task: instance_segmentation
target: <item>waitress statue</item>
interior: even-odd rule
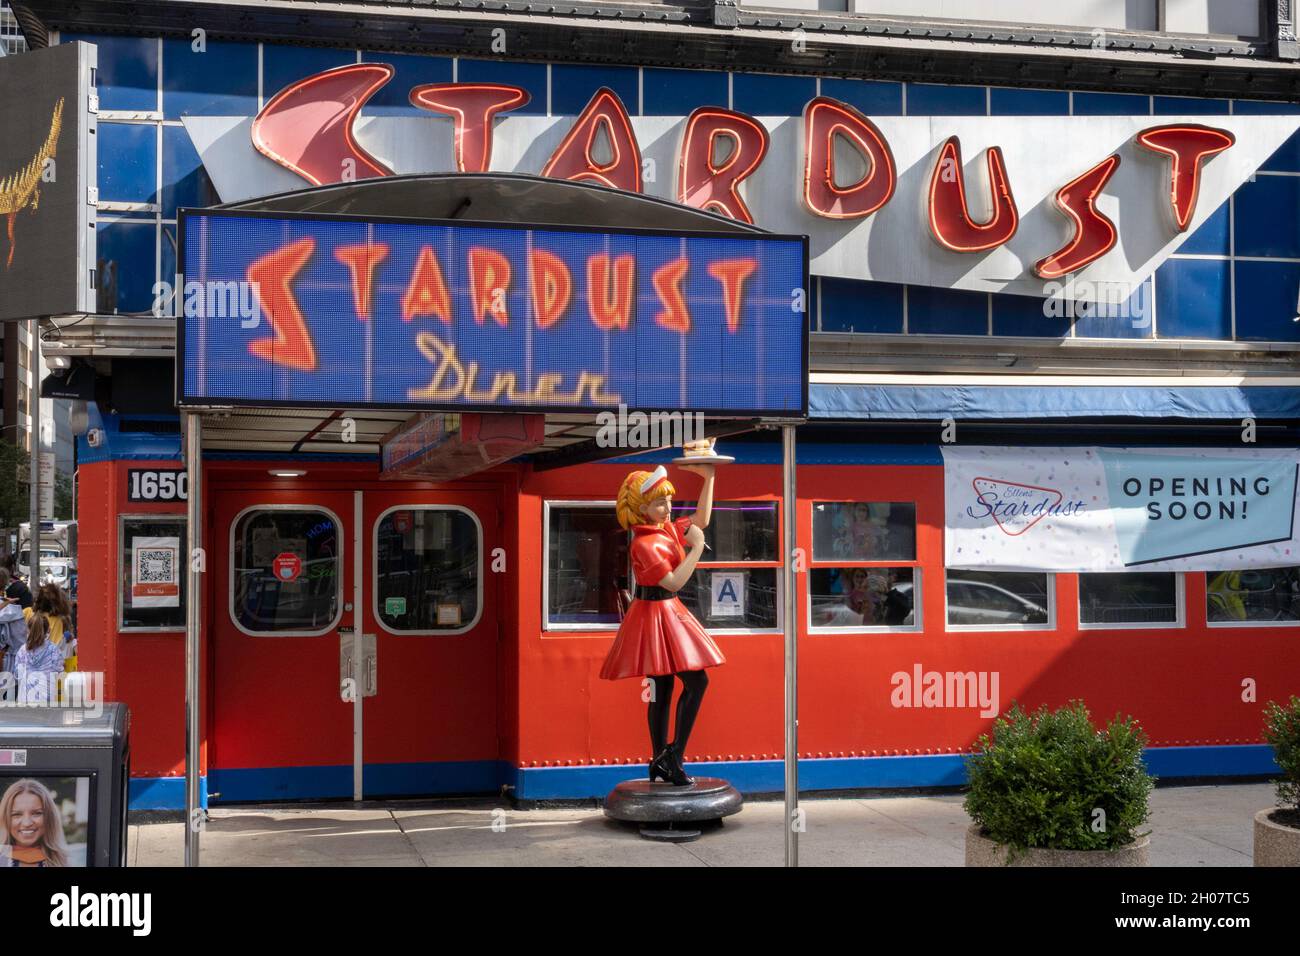
[[[732,461],[712,454],[711,441],[686,449],[705,462],[684,466],[703,477],[704,482],[696,510],[691,515],[672,520],[672,496],[676,493],[662,465],[653,472],[638,471],[627,475],[618,493],[617,518],[622,527],[633,534],[630,552],[636,587],[634,598],[599,675],[604,679],[615,680],[632,677],[648,677],[653,684],[647,712],[653,757],[648,769],[650,783],[659,778],[678,787],[695,783],[682,767],[686,746],[709,681],[704,669],[725,663],[725,657],[703,627],[675,595],[689,580],[705,548],[703,529],[709,525],[713,502],[714,468],[709,459]],[[669,717],[675,675],[684,685],[677,704],[674,740],[668,741]]]

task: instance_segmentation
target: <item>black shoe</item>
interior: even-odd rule
[[[657,777],[666,782],[673,782],[674,768],[671,756],[671,747],[665,747],[658,755],[653,758],[649,765],[648,770],[649,781],[653,783]]]
[[[666,750],[672,774],[670,782],[678,786],[690,786],[696,781],[685,772],[681,755],[674,744],[669,744]]]

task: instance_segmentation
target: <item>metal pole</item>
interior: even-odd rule
[[[798,867],[798,833],[801,827],[797,826],[798,795],[797,666],[797,606],[795,563],[796,538],[796,458],[795,425],[782,425],[783,467],[783,503],[785,552],[782,576],[784,600],[785,704],[785,774],[784,787],[785,809],[785,866]]]
[[[42,448],[40,404],[40,370],[41,356],[39,319],[32,319],[29,323],[28,371],[30,376],[28,406],[30,433],[29,447],[30,481],[29,586],[34,595],[41,583],[40,566],[41,538],[41,493],[40,470]]]
[[[186,422],[185,458],[187,477],[187,533],[189,554],[187,564],[185,668],[185,774],[186,814],[184,863],[188,867],[199,866],[200,834],[204,820],[199,787],[200,755],[200,677],[202,570],[204,562],[196,560],[202,549],[201,455],[202,421],[198,413],[190,412],[185,414]]]

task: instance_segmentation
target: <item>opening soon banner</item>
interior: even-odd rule
[[[1300,542],[1295,539],[1297,480],[1300,470],[1300,452],[1289,450],[1172,449],[945,447],[945,562],[951,568],[1101,572],[1133,570],[1216,571],[1300,565]]]

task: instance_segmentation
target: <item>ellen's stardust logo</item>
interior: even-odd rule
[[[1022,535],[1046,516],[1065,517],[1076,515],[1086,507],[1084,502],[1077,500],[1065,501],[1062,492],[1056,489],[977,476],[972,482],[975,493],[975,505],[966,507],[966,515],[976,519],[991,518],[1006,535],[1015,536]]]

